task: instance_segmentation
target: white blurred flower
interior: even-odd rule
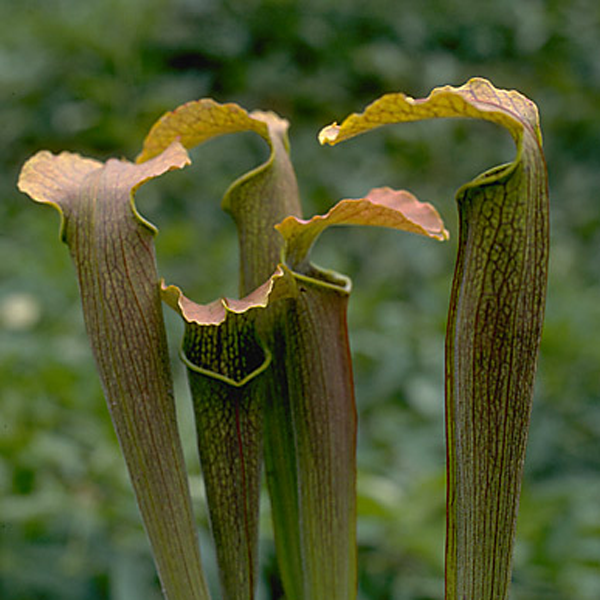
[[[26,330],[32,328],[40,319],[42,310],[40,301],[34,295],[24,292],[16,292],[6,296],[0,300],[0,323],[3,328],[16,331],[19,330]]]

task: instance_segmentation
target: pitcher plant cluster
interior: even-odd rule
[[[126,461],[165,596],[170,600],[208,600],[182,449],[177,426],[162,301],[182,316],[185,331],[179,355],[186,367],[194,407],[198,447],[224,600],[249,600],[256,597],[260,482],[264,470],[271,504],[278,565],[287,600],[353,600],[357,595],[356,500],[356,411],[346,317],[351,284],[346,276],[315,266],[310,259],[311,248],[324,229],[337,225],[360,225],[393,228],[444,241],[448,235],[436,210],[408,192],[376,187],[363,198],[342,200],[325,215],[304,219],[289,151],[288,122],[276,115],[204,99],[186,104],[164,115],[150,130],[135,161],[111,159],[104,163],[67,152],[55,155],[43,150],[24,163],[18,186],[35,201],[53,206],[61,215],[61,239],[68,245],[78,279],[86,327],[112,420]],[[446,422],[447,468],[446,600],[500,600],[508,597],[518,503],[544,310],[549,242],[547,177],[536,105],[516,91],[500,90],[484,79],[472,79],[461,87],[441,86],[417,101],[401,93],[389,94],[319,133],[320,144],[334,145],[388,124],[447,117],[482,119],[506,128],[516,143],[515,160],[484,172],[458,190],[458,251],[450,301],[446,340]],[[270,148],[269,160],[232,183],[221,204],[237,224],[240,254],[240,299],[222,298],[208,304],[197,304],[157,274],[154,244],[157,229],[140,215],[133,201],[136,189],[165,172],[190,165],[188,150],[217,136],[248,131],[258,134]]]

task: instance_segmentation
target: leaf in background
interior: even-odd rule
[[[549,243],[549,214],[546,165],[543,154],[538,112],[535,104],[516,91],[498,90],[484,79],[473,79],[460,88],[444,87],[434,90],[428,98],[415,100],[402,94],[388,94],[367,107],[363,113],[351,115],[342,124],[324,128],[319,137],[321,143],[334,144],[386,124],[447,117],[470,117],[491,121],[508,129],[518,148],[514,162],[488,170],[460,189],[457,196],[460,221],[459,247],[450,305],[446,344],[446,412],[448,455],[447,508],[446,599],[507,599],[518,505],[545,302]]]
[[[77,272],[86,327],[115,429],[124,455],[166,597],[172,600],[203,600],[209,597],[202,571],[183,455],[177,427],[171,377],[155,259],[153,238],[157,231],[138,214],[133,202],[133,194],[141,184],[170,170],[181,168],[189,163],[186,150],[176,142],[152,160],[140,165],[112,159],[105,164],[73,154],[40,152],[23,165],[18,188],[39,202],[51,205],[62,215],[61,238],[68,246]]]

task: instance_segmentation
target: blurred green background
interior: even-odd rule
[[[160,596],[151,559],[84,334],[75,280],[65,247],[58,243],[58,214],[31,202],[14,189],[19,167],[39,149],[76,151],[97,158],[136,156],[148,127],[165,111],[202,96],[275,111],[292,121],[291,144],[307,215],[326,210],[341,197],[359,197],[375,185],[403,187],[436,204],[453,234],[457,234],[453,192],[475,174],[514,156],[507,134],[490,125],[460,120],[389,127],[334,148],[319,148],[315,137],[321,127],[360,109],[386,91],[403,91],[418,97],[445,83],[457,85],[476,75],[491,79],[498,87],[518,88],[540,106],[550,177],[552,212],[552,254],[547,313],[521,506],[512,595],[513,600],[596,600],[600,593],[600,213],[594,203],[600,187],[600,4],[595,0],[426,0],[420,1],[294,0],[3,0],[0,5],[0,593],[2,600],[157,600]],[[455,247],[388,231],[343,229],[326,234],[316,250],[316,262],[351,275],[355,285],[349,313],[359,407],[360,600],[441,600],[443,585],[444,492],[443,339]],[[237,292],[237,248],[232,224],[218,206],[228,183],[264,158],[267,149],[249,134],[215,140],[193,152],[194,166],[141,188],[137,203],[142,213],[162,229],[157,241],[161,274],[201,302]],[[181,330],[176,318],[167,313],[181,420],[207,570],[214,587],[215,575],[184,375],[175,355]],[[264,504],[260,600],[279,598],[268,506]]]

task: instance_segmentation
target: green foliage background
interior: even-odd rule
[[[319,148],[315,136],[321,127],[360,109],[386,91],[404,91],[418,98],[442,83],[460,84],[476,74],[490,79],[499,87],[518,88],[540,106],[550,175],[552,214],[552,254],[547,316],[523,492],[512,596],[515,600],[595,600],[600,593],[600,314],[600,213],[594,202],[600,188],[600,4],[594,0],[421,1],[295,0],[6,0],[0,4],[0,595],[5,600],[157,600],[159,593],[149,553],[85,338],[75,280],[66,249],[57,242],[58,218],[52,211],[33,205],[14,188],[23,160],[40,149],[77,151],[97,158],[136,156],[148,127],[164,112],[186,101],[207,96],[250,108],[272,109],[292,121],[291,142],[307,214],[325,210],[340,197],[358,197],[376,185],[403,187],[436,204],[455,235],[454,191],[481,170],[513,157],[512,142],[495,127],[464,121],[416,124],[382,130],[336,148]],[[339,230],[325,235],[315,254],[319,263],[351,275],[356,285],[349,310],[359,407],[360,600],[438,600],[442,598],[444,514],[443,340],[455,247],[392,232]],[[232,179],[260,161],[267,152],[255,138],[243,135],[214,141],[194,153],[195,165],[140,190],[138,208],[162,230],[157,241],[161,273],[200,302],[237,291],[237,252],[232,223],[219,210],[220,197]],[[175,355],[181,328],[168,313],[181,419],[211,584],[215,579],[185,380]],[[262,600],[279,598],[267,504],[264,504]]]

